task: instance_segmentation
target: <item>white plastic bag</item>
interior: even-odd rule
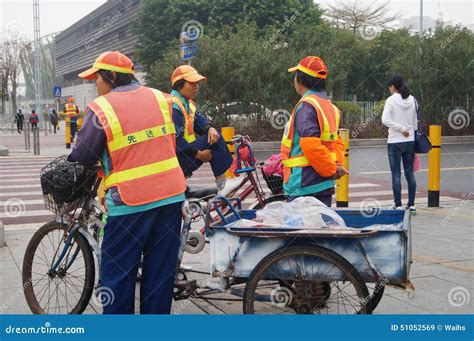
[[[330,227],[333,228],[347,228],[345,222],[337,213],[326,206],[320,201],[313,197],[300,197],[290,202],[276,202],[266,205],[263,209],[256,212],[257,219],[263,223],[282,226],[309,229],[317,229]]]

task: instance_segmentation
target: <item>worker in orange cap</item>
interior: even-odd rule
[[[171,77],[173,104],[173,118],[177,133],[177,155],[185,176],[189,177],[196,170],[205,162],[210,162],[211,167],[216,180],[216,184],[219,190],[223,189],[226,180],[225,173],[232,163],[232,157],[223,138],[212,125],[207,118],[204,113],[198,110],[194,101],[199,92],[200,82],[207,80],[206,78],[198,73],[196,69],[188,65],[183,65],[176,68]]]
[[[284,193],[291,200],[299,196],[314,196],[330,208],[334,191],[335,180],[348,173],[342,166],[344,158],[344,143],[338,132],[340,120],[340,110],[332,104],[325,91],[325,82],[328,72],[326,65],[320,57],[310,56],[302,59],[298,65],[289,69],[288,72],[295,72],[294,83],[295,90],[301,98],[295,107],[286,126],[281,146],[282,159],[284,170]]]
[[[105,199],[108,215],[104,238],[101,246],[100,287],[114,296],[103,308],[105,313],[134,314],[135,288],[138,268],[143,253],[142,274],[140,288],[140,312],[146,314],[168,314],[171,308],[177,258],[180,245],[181,211],[186,185],[184,176],[176,156],[175,128],[172,119],[172,100],[171,96],[155,89],[141,86],[134,76],[134,65],[128,57],[118,51],[101,53],[91,68],[80,74],[81,78],[95,80],[99,96],[87,106],[83,126],[78,135],[77,144],[68,159],[88,166],[100,161],[104,175]]]
[[[70,143],[74,142],[74,139],[77,132],[77,122],[79,110],[77,106],[75,105],[73,97],[69,97],[68,101],[69,102],[65,104],[64,111],[65,115],[70,118],[71,138],[71,139]]]

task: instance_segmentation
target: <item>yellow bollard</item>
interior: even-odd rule
[[[77,133],[79,132],[83,124],[83,118],[81,117],[80,116],[77,120]]]
[[[432,145],[432,149],[428,152],[428,207],[439,207],[440,187],[440,179],[441,157],[441,125],[430,125],[429,130],[429,139]]]
[[[71,127],[70,118],[66,113],[65,118],[65,133],[66,145],[66,149],[70,149],[71,147]]]
[[[227,142],[231,141],[231,140],[235,134],[235,128],[233,127],[222,127],[221,129],[221,133],[225,141]],[[236,146],[232,145],[227,144],[229,151],[234,158],[235,147]],[[235,178],[234,174],[227,170],[226,173],[226,178]]]
[[[349,175],[347,174],[342,177],[336,181],[336,207],[348,207],[349,203]],[[345,146],[345,150],[344,154],[345,156],[344,161],[342,165],[346,170],[349,170],[349,129],[339,129],[339,132],[344,142]]]

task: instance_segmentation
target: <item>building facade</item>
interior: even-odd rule
[[[81,110],[97,96],[94,82],[83,81],[77,75],[91,66],[98,55],[105,51],[116,50],[120,51],[135,60],[135,49],[137,40],[134,34],[134,24],[137,19],[140,7],[140,0],[110,0],[62,32],[56,35],[54,51],[55,59],[55,85],[62,87],[63,98],[73,96]],[[137,64],[137,75],[140,79],[140,66]]]

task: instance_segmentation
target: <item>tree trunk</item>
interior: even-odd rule
[[[12,79],[12,83],[11,81],[12,86],[11,97],[13,113],[14,115],[17,111],[17,100],[16,102],[17,89],[18,85],[17,81]]]

